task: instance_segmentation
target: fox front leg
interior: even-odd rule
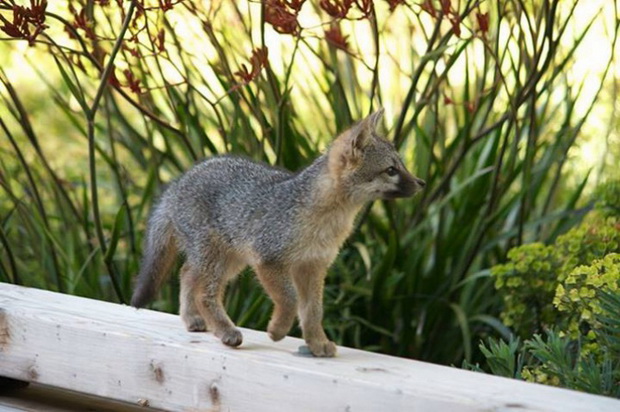
[[[332,357],[336,355],[337,348],[334,342],[330,341],[325,333],[322,325],[323,311],[323,299],[324,279],[326,272],[326,267],[319,271],[315,265],[306,265],[294,272],[294,281],[298,296],[298,311],[304,339],[310,352],[317,357]]]
[[[288,276],[284,268],[279,265],[261,265],[255,268],[256,275],[274,303],[274,309],[267,329],[269,337],[274,341],[278,341],[284,338],[289,332],[295,321],[297,309],[297,298],[295,289],[292,279]]]

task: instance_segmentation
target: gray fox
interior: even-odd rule
[[[234,156],[216,156],[197,164],[167,188],[151,214],[145,239],[145,251],[131,302],[133,307],[143,307],[156,293],[171,270],[178,252],[183,252],[185,260],[180,272],[180,314],[189,332],[211,330],[224,344],[235,347],[242,343],[242,335],[225,312],[222,302],[227,283],[248,265],[252,267],[262,285],[275,304],[268,328],[269,337],[276,342],[285,337],[299,315],[303,336],[311,353],[318,357],[330,357],[336,355],[336,345],[327,338],[322,326],[323,311],[322,300],[325,275],[343,243],[352,230],[356,214],[366,203],[380,198],[389,199],[411,196],[425,186],[425,182],[407,171],[392,143],[377,135],[376,127],[384,112],[380,109],[338,136],[325,153],[300,172],[293,173]]]

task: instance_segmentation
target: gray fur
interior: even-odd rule
[[[321,300],[324,275],[353,226],[353,219],[363,204],[378,198],[409,197],[424,186],[424,182],[412,176],[406,169],[392,144],[376,135],[374,130],[383,112],[377,112],[341,135],[327,152],[297,174],[234,156],[217,156],[199,163],[169,186],[152,212],[146,238],[144,257],[131,304],[141,308],[153,297],[172,268],[177,252],[185,255],[181,286],[181,314],[189,330],[200,331],[208,327],[228,345],[237,347],[243,338],[226,314],[221,303],[226,283],[247,265],[251,265],[276,305],[269,332],[274,341],[284,337],[294,321],[294,314],[298,309],[305,338],[316,356],[333,356],[336,347],[326,337],[320,325],[322,314]]]
[[[222,156],[209,159],[195,167],[169,189],[171,193],[168,199],[176,199],[168,206],[172,211],[172,219],[188,259],[194,259],[193,252],[198,260],[203,252],[200,238],[206,233],[213,233],[233,249],[249,247],[259,255],[262,261],[271,262],[286,254],[286,245],[290,243],[295,234],[291,229],[295,226],[295,218],[302,208],[311,206],[311,195],[315,179],[321,171],[325,158],[320,158],[309,167],[296,175],[289,172],[255,163],[245,158],[229,156]]]
[[[131,304],[140,308],[150,301],[161,285],[161,277],[166,276],[176,255],[177,243],[187,260],[200,262],[210,241],[209,234],[217,234],[219,240],[235,250],[250,246],[260,257],[263,262],[273,262],[286,255],[287,246],[294,236],[295,218],[302,208],[312,207],[312,193],[316,180],[324,170],[326,161],[325,155],[318,158],[315,162],[298,174],[254,162],[245,158],[226,155],[210,158],[198,164],[169,186],[152,213],[149,223],[144,256]]]

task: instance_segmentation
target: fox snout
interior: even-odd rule
[[[409,197],[422,190],[426,185],[425,181],[417,177],[410,174],[410,173],[406,171],[399,173],[399,179],[396,190],[386,192],[384,197],[387,199],[402,198]]]

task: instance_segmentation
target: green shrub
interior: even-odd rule
[[[611,253],[620,251],[620,232],[618,219],[613,217],[603,217],[596,211],[579,226],[558,237],[555,244],[547,246],[540,243],[527,244],[511,249],[508,253],[509,262],[492,267],[491,272],[495,279],[495,286],[503,299],[504,307],[500,316],[503,322],[513,330],[519,337],[527,337],[535,333],[541,333],[548,328],[561,323],[564,316],[553,303],[557,291],[578,265],[586,265]]]
[[[546,246],[541,243],[525,244],[510,250],[508,254],[509,263],[495,266],[491,269],[491,273],[495,278],[495,288],[501,292],[504,304],[504,308],[501,314],[501,318],[505,325],[512,328],[520,336],[528,336],[534,331],[542,330],[542,325],[553,324],[557,317],[557,312],[551,303],[557,282],[557,273],[562,264],[557,255],[553,246]]]
[[[528,381],[584,391],[591,393],[616,397],[620,397],[620,382],[618,373],[620,372],[620,362],[606,351],[602,351],[598,359],[584,352],[579,339],[573,340],[557,332],[549,331],[544,339],[541,335],[534,335],[532,339],[526,340],[520,350],[521,356],[528,359],[521,372],[522,378]]]
[[[517,339],[506,342],[490,339],[485,343],[480,343],[480,349],[485,357],[487,370],[496,375],[515,378],[533,382],[583,391],[591,393],[620,398],[620,292],[609,293],[599,292],[594,300],[600,302],[602,308],[601,313],[593,316],[589,321],[600,325],[596,340],[582,334],[573,339],[565,333],[549,329],[544,336],[536,334],[522,343]],[[483,371],[478,365],[463,363],[465,368],[473,370]],[[591,350],[594,343],[596,347],[595,353]],[[619,269],[616,261],[614,271]]]
[[[495,287],[502,296],[504,304],[501,318],[523,341],[517,338],[507,343],[491,339],[479,346],[486,360],[486,368],[493,374],[612,396],[620,397],[620,253],[620,223],[617,216],[618,183],[612,182],[601,186],[595,191],[596,207],[582,223],[558,238],[555,243],[547,246],[540,243],[522,245],[509,251],[508,256],[509,262],[492,268],[491,272],[495,279]],[[470,364],[464,365],[471,369],[481,370]]]
[[[597,277],[608,269],[614,273],[612,285],[617,290],[609,293],[608,289],[597,291],[592,298],[589,292],[586,297],[579,300],[589,302],[583,305],[590,307],[593,314],[585,319],[578,315],[580,322],[579,333],[574,337],[565,332],[556,330],[548,330],[544,335],[536,334],[522,342],[517,338],[508,342],[492,339],[480,344],[480,349],[485,358],[485,368],[495,375],[520,379],[533,382],[620,398],[620,293],[618,289],[620,262],[619,256],[614,254],[592,265],[597,268],[598,275],[591,276],[596,272],[589,270],[591,279]],[[483,371],[480,366],[464,362],[463,367],[470,370]]]
[[[563,333],[573,339],[582,338],[581,355],[590,354],[599,355],[600,349],[597,340],[597,336],[602,326],[596,319],[601,318],[609,318],[611,313],[606,313],[599,297],[601,293],[617,293],[620,288],[620,253],[611,253],[600,259],[594,260],[591,265],[581,265],[572,270],[566,278],[557,287],[553,303],[565,318],[566,325],[563,329]]]

